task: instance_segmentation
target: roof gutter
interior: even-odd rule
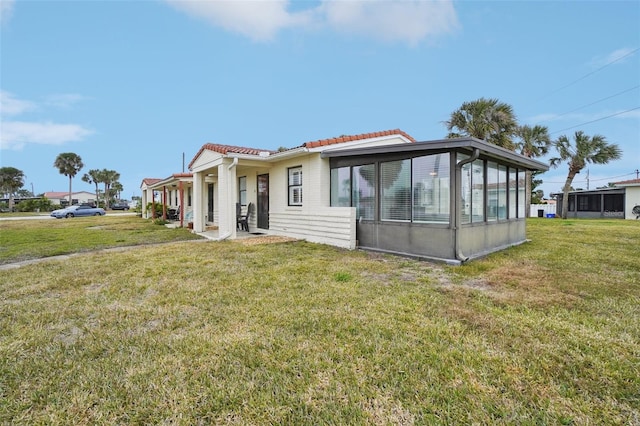
[[[463,263],[467,261],[469,257],[463,254],[460,245],[460,231],[462,215],[461,211],[462,207],[461,203],[462,193],[462,184],[462,167],[467,164],[470,163],[479,158],[480,152],[479,148],[474,148],[471,157],[468,158],[457,163],[455,167],[455,198],[454,221],[455,247],[454,247],[456,259],[460,260]]]

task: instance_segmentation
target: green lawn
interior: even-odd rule
[[[531,219],[528,224],[529,243],[459,267],[453,267],[302,242],[250,246],[235,242],[179,242],[114,253],[86,253],[68,262],[54,260],[0,272],[0,423],[35,424],[527,424],[636,424],[640,423],[640,273],[639,263],[640,221],[594,221]],[[3,236],[3,247],[14,243]]]

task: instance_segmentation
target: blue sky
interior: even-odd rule
[[[74,191],[95,189],[79,179],[88,169],[114,169],[121,173],[125,199],[138,194],[143,177],[163,178],[182,171],[184,153],[186,165],[205,142],[272,149],[297,146],[305,142],[329,137],[400,128],[419,140],[441,139],[448,133],[443,123],[463,102],[485,97],[511,104],[521,124],[546,124],[554,138],[580,130],[589,135],[600,134],[623,149],[623,158],[605,166],[589,166],[589,185],[591,189],[609,182],[635,178],[640,161],[640,1],[212,1],[66,1],[0,0],[0,165],[20,168],[26,175],[25,187],[39,192],[68,190],[68,180],[52,166],[58,153],[74,152],[82,157],[85,167],[73,181]],[[567,171],[564,165],[543,175],[545,195],[561,190]],[[574,180],[574,187],[587,188],[585,171]]]

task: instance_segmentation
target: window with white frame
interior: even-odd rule
[[[247,205],[247,176],[243,176],[238,178],[238,199],[240,204],[244,206],[245,205]]]
[[[288,169],[288,206],[302,206],[302,166],[296,166]]]

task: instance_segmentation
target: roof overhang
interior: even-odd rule
[[[455,138],[453,139],[447,139],[417,142],[409,144],[398,144],[370,147],[349,149],[326,151],[321,154],[322,158],[351,157],[361,156],[411,152],[416,153],[424,153],[449,151],[454,150],[464,150],[471,151],[476,148],[480,150],[481,155],[498,160],[506,161],[510,163],[529,170],[548,171],[550,166],[539,161],[531,159],[509,150],[483,141],[475,138]]]

